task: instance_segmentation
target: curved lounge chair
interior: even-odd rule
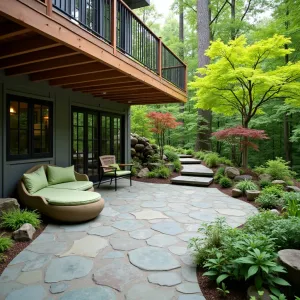
[[[38,195],[31,195],[27,190],[24,184],[22,178],[18,184],[18,193],[20,202],[26,207],[36,210],[45,215],[51,218],[59,221],[68,222],[81,222],[85,221],[90,220],[98,216],[104,207],[104,201],[98,193],[94,193],[94,188],[89,186],[89,187],[86,191],[79,190],[51,189],[55,191],[52,193],[64,191],[66,195],[76,198],[84,198],[85,195],[91,203],[86,204],[82,201],[83,204],[69,205],[64,204],[54,205],[49,203],[44,196]],[[84,174],[80,174],[76,172],[74,172],[77,182],[82,181],[89,181],[88,176]],[[48,165],[37,165],[27,171],[26,174],[32,173],[38,169],[43,166],[46,172]],[[49,191],[50,188],[45,188]],[[90,201],[93,197],[93,202]]]

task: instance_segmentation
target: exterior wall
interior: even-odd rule
[[[0,72],[0,160],[0,197],[14,196],[16,184],[26,170],[37,164],[44,163],[49,163],[61,166],[67,166],[71,164],[71,106],[85,107],[85,108],[114,113],[123,115],[125,120],[125,157],[127,163],[130,157],[130,147],[129,143],[130,123],[129,118],[130,110],[130,106],[93,97],[89,95],[61,88],[49,86],[47,82],[36,83],[29,80],[27,76],[8,77],[2,72]],[[11,161],[6,161],[6,119],[5,115],[6,107],[6,94],[9,93],[32,97],[42,100],[53,101],[53,157],[45,159],[34,159]]]

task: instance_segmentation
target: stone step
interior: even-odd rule
[[[209,177],[203,177],[185,176],[178,176],[176,177],[171,179],[172,184],[190,185],[195,186],[207,187],[208,186],[213,182],[213,178]]]
[[[183,154],[179,154],[179,156],[178,154],[179,158],[193,158],[193,155]]]
[[[208,177],[212,177],[214,176],[214,172],[210,169],[205,166],[197,164],[195,165],[191,165],[187,164],[189,165],[183,165],[183,168],[181,172],[181,175],[190,176]]]
[[[192,158],[179,158],[179,159],[182,165],[183,164],[201,164],[201,160],[196,159]]]

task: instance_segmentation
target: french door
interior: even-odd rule
[[[74,107],[72,109],[72,164],[74,165],[77,172],[87,174],[91,180],[95,182],[98,181],[100,169],[99,156],[104,155],[116,155],[116,162],[120,162],[124,159],[123,146],[124,135],[123,116],[115,115]]]

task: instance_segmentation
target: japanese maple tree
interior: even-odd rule
[[[258,140],[269,139],[264,130],[259,130],[247,128],[240,126],[229,128],[222,130],[216,132],[212,134],[217,140],[224,141],[232,146],[232,159],[235,163],[237,161],[236,156],[236,146],[238,145],[242,155],[248,154],[248,148],[250,147],[258,151],[258,145],[250,140]],[[242,162],[248,161],[248,157],[243,157]],[[248,166],[243,164],[243,167],[245,168]],[[246,147],[247,151],[244,151]]]
[[[181,123],[176,121],[175,117],[170,113],[153,112],[149,112],[147,115],[150,121],[150,125],[152,126],[151,130],[156,136],[158,144],[160,148],[160,155],[161,159],[163,159],[165,140],[166,131],[170,129],[173,129],[180,125],[181,125]]]

